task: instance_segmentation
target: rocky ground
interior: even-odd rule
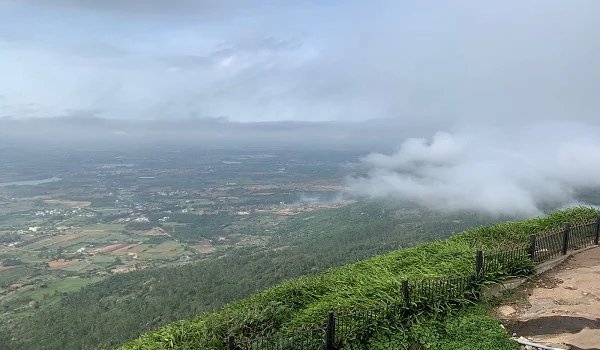
[[[534,278],[515,290],[505,300],[502,306],[497,309],[497,314],[503,321],[504,326],[517,337],[522,337],[532,342],[563,349],[600,350],[600,246],[575,254],[556,267]]]

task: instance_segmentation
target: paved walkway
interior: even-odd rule
[[[498,309],[498,316],[502,318],[507,329],[533,342],[550,345],[567,344],[573,349],[600,350],[600,247],[595,247],[574,255],[553,269],[542,274],[515,290],[516,296],[515,301],[506,304]]]

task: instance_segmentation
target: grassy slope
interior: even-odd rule
[[[417,280],[429,278],[468,274],[473,272],[476,249],[491,251],[527,244],[529,234],[560,226],[564,223],[594,219],[600,212],[589,208],[578,208],[554,213],[549,216],[516,223],[506,223],[472,229],[444,240],[424,244],[411,248],[399,250],[325,272],[318,275],[290,280],[245,299],[227,305],[219,311],[202,315],[195,319],[174,323],[139,338],[123,346],[121,350],[138,349],[171,349],[196,348],[201,344],[211,343],[220,347],[227,334],[241,334],[252,337],[267,335],[275,332],[322,325],[327,310],[341,312],[366,308],[388,301],[398,301],[402,279]]]
[[[519,350],[520,346],[512,340],[506,330],[502,328],[500,320],[492,318],[487,315],[493,310],[490,304],[484,303],[472,307],[456,310],[435,318],[422,319],[412,324],[410,328],[404,328],[393,331],[383,330],[376,333],[365,346],[371,350],[407,349],[416,350],[426,349],[443,350]]]

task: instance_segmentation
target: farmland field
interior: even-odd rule
[[[78,329],[68,334],[59,329],[50,331],[65,344],[81,344],[83,348],[111,347],[154,327],[210,310],[286,279],[319,272],[335,266],[431,240],[442,238],[470,227],[504,219],[461,213],[439,214],[410,202],[372,202],[357,198],[343,190],[348,163],[357,160],[360,154],[353,151],[336,152],[241,150],[205,150],[174,147],[154,150],[82,151],[78,162],[65,161],[60,152],[54,159],[50,154],[30,165],[28,158],[10,158],[14,181],[37,169],[63,180],[31,186],[5,186],[0,188],[0,345],[3,327],[24,339],[37,339],[35,334],[26,334],[28,330],[62,323],[53,318],[82,320],[61,329]],[[74,337],[75,333],[88,334],[91,321],[98,333],[94,344],[90,337]],[[104,316],[107,312],[115,318],[108,321]],[[140,326],[141,318],[151,320]],[[140,305],[147,298],[153,302]],[[194,300],[192,307],[184,300]]]
[[[99,277],[93,277],[85,278],[77,277],[73,277],[58,281],[54,282],[47,285],[46,286],[23,293],[24,295],[29,297],[33,300],[38,301],[42,301],[45,295],[51,295],[55,293],[63,293],[70,292],[78,290],[82,287],[99,281],[103,278]]]
[[[95,224],[93,225],[85,226],[80,228],[80,230],[84,231],[95,232],[100,231],[107,232],[111,232],[118,233],[124,230],[126,226],[126,224]]]
[[[0,154],[0,160],[11,163],[11,173],[1,175],[5,183],[18,182],[22,186],[0,186],[0,310],[6,310],[0,317],[0,323],[36,313],[81,286],[95,283],[122,273],[164,267],[173,267],[213,260],[232,255],[265,249],[278,225],[299,213],[343,206],[339,203],[307,203],[300,201],[305,193],[323,196],[324,191],[340,191],[346,162],[357,157],[355,152],[340,152],[326,156],[313,152],[222,150],[207,152],[197,149],[172,148],[163,150],[120,152],[77,152],[80,161],[74,163],[64,158],[60,152],[42,157],[13,157],[11,153]],[[61,178],[54,182],[21,182],[40,178]],[[293,166],[297,170],[306,167],[307,171],[285,172],[280,169]],[[327,169],[314,166],[327,163]]]

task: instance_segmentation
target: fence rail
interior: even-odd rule
[[[466,293],[470,293],[472,291],[472,287],[477,279],[475,275],[468,275],[449,278],[426,280],[414,283],[409,283],[409,305],[414,307],[426,303],[435,298],[443,300],[455,299],[462,296]]]
[[[323,328],[318,328],[287,333],[281,333],[273,336],[246,340],[236,344],[235,339],[228,342],[230,348],[246,350],[256,350],[261,349],[270,350],[280,350],[305,349],[326,350],[326,338],[327,327],[321,327]]]
[[[555,257],[561,255],[562,251],[563,239],[564,233],[562,229],[558,230],[554,230],[544,234],[537,236],[533,235],[533,261],[537,264]]]
[[[526,260],[530,258],[531,254],[531,247],[523,247],[507,251],[483,254],[483,261],[481,269],[482,270],[477,272],[489,277],[492,279],[501,275],[508,275],[520,272],[524,268],[523,265]]]
[[[572,226],[567,223],[560,229],[556,229],[530,236],[530,245],[506,251],[487,253],[476,251],[475,273],[471,275],[419,281],[402,281],[402,286],[398,291],[402,301],[368,309],[360,310],[347,314],[336,314],[329,312],[327,316],[327,322],[320,328],[287,333],[281,333],[267,337],[252,339],[230,336],[228,340],[228,350],[289,350],[293,349],[312,350],[332,350],[340,348],[344,343],[367,340],[380,327],[391,329],[406,326],[410,315],[417,311],[424,312],[435,307],[436,303],[444,302],[477,301],[480,297],[480,289],[482,281],[492,281],[529,272],[532,264],[538,264],[564,254],[571,250],[576,250],[598,244],[600,233],[600,217],[593,221],[579,223]]]

